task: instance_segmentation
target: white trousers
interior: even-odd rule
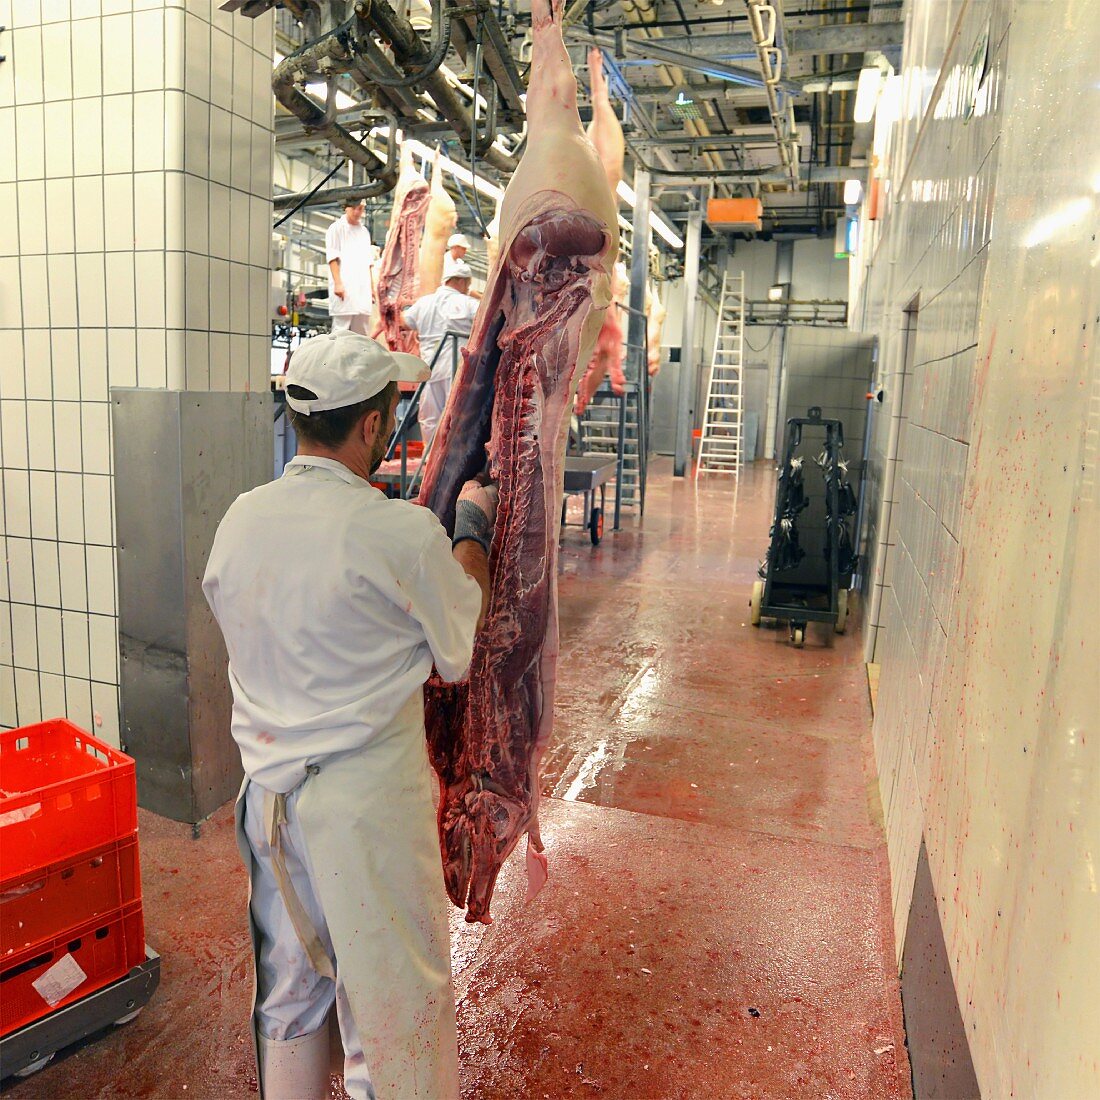
[[[268,1039],[287,1040],[311,1034],[326,1026],[329,1012],[335,1002],[345,1060],[345,1088],[353,1100],[376,1100],[365,1058],[338,966],[336,981],[316,973],[293,925],[273,872],[265,803],[272,796],[263,788],[250,782],[244,793],[244,828],[253,861],[250,915],[257,934],[256,1023],[260,1033]],[[287,823],[283,828],[282,850],[290,880],[330,959],[334,956],[332,940],[320,901],[297,811],[301,787],[287,798]]]
[[[345,330],[349,330],[360,335],[369,336],[370,314],[331,314],[331,328],[333,332]]]
[[[360,751],[322,763],[286,799],[284,821],[271,830],[275,795],[246,780],[237,805],[237,839],[253,884],[250,911],[257,972],[255,1024],[262,1035],[277,1040],[309,1035],[322,1027],[335,1002],[345,1054],[345,1086],[354,1100],[458,1100],[459,1078],[446,897],[441,868],[424,731],[422,692],[417,691],[391,726]],[[280,865],[270,846],[274,834],[287,873],[281,890],[276,876]]]

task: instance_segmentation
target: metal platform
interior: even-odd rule
[[[58,1052],[113,1024],[127,1023],[136,1016],[152,997],[160,982],[160,956],[147,946],[145,961],[132,969],[126,977],[0,1039],[0,1079],[15,1074],[28,1075],[37,1068],[43,1068]]]

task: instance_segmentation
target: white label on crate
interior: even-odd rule
[[[87,976],[76,961],[72,954],[67,954],[41,975],[32,984],[48,1005],[52,1007],[60,1002],[87,980]]]

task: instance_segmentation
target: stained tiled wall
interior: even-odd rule
[[[924,837],[955,988],[982,1095],[1084,1097],[1100,1093],[1096,1053],[1100,1022],[1090,975],[1100,970],[1095,854],[1100,827],[1100,741],[1091,730],[1100,707],[1093,648],[1085,632],[1096,608],[1100,521],[1094,496],[1096,417],[1088,399],[1100,391],[1096,353],[1098,224],[1095,145],[1076,139],[1080,119],[1095,113],[1100,32],[1087,0],[1052,6],[1027,0],[972,0],[968,5],[916,0],[906,9],[905,96],[913,111],[896,129],[884,222],[858,263],[869,264],[856,312],[866,330],[879,332],[885,399],[875,435],[876,479],[884,487],[891,457],[887,441],[891,419],[900,429],[893,493],[881,493],[875,579],[880,588],[874,657],[883,666],[874,737],[887,832],[898,948],[904,943],[918,850]],[[906,308],[917,305],[912,353],[906,355]],[[984,56],[984,80],[976,88],[969,62]],[[1055,23],[1063,46],[1048,50]]]
[[[222,12],[209,0],[0,0],[0,53],[0,188],[0,383],[0,470],[5,568],[0,568],[0,727],[63,714],[118,741],[118,672],[109,393],[113,386],[234,390],[267,387],[269,365],[268,300],[272,139],[272,17],[252,21]]]

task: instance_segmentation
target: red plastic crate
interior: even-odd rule
[[[57,864],[0,883],[0,962],[9,955],[50,941],[72,928],[112,913],[127,904],[141,899],[138,847],[137,837],[131,836]]]
[[[52,938],[48,942],[4,958],[0,971],[0,1035],[6,1035],[120,979],[145,959],[142,903],[134,902],[96,920]],[[33,983],[64,959],[70,954],[87,978],[54,1004],[49,1004]]]
[[[0,882],[13,879],[133,834],[137,829],[135,768],[133,759],[61,718],[0,733]]]

